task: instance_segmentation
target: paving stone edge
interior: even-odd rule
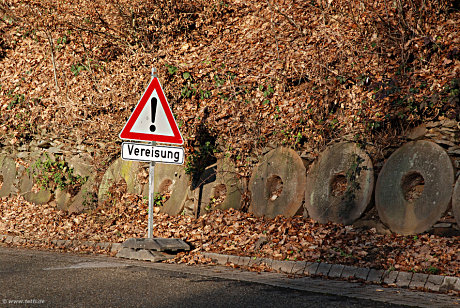
[[[398,271],[386,271],[367,268],[348,266],[337,264],[330,264],[325,262],[287,261],[274,260],[263,258],[257,258],[241,257],[216,253],[206,252],[200,252],[204,257],[209,258],[218,264],[223,265],[230,263],[239,266],[249,266],[259,264],[263,264],[269,269],[292,275],[319,276],[335,279],[347,279],[352,278],[374,284],[384,284],[397,287],[412,289],[425,290],[439,292],[460,291],[460,277],[435,275],[408,272]]]
[[[18,236],[0,234],[0,243],[13,244],[37,244],[46,243],[55,247],[56,248],[70,248],[89,247],[93,247],[97,249],[102,250],[109,252],[115,253],[119,252],[122,248],[122,243],[101,242],[78,240],[50,240],[46,241],[44,240],[28,239]]]
[[[301,261],[283,261],[266,258],[247,257],[208,252],[201,252],[201,255],[220,265],[226,265],[229,263],[239,266],[248,267],[263,264],[269,269],[292,275],[321,276],[333,279],[347,279],[352,278],[374,284],[383,284],[405,288],[441,292],[455,291],[460,293],[460,277],[436,275],[397,271],[388,271],[335,264]],[[53,240],[45,241],[26,239],[19,236],[0,234],[0,243],[13,244],[37,244],[45,242],[57,248],[68,248],[91,247],[113,253],[118,253],[122,248],[122,243],[100,242],[76,240]]]

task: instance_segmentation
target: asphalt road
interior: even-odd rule
[[[406,307],[367,299],[349,298],[337,295],[328,295],[312,292],[296,290],[259,283],[220,278],[218,272],[236,278],[240,271],[224,268],[186,267],[179,265],[158,265],[148,262],[133,261],[94,255],[80,255],[64,253],[0,247],[0,307],[174,307],[352,307]],[[193,274],[187,268],[193,269]]]

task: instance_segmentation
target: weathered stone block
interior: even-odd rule
[[[54,192],[56,204],[58,209],[62,210],[66,210],[69,208],[72,198],[71,194],[66,190],[62,190],[58,189]]]
[[[238,261],[238,265],[243,266],[249,266],[250,261],[250,257],[244,256],[240,256],[239,260]]]
[[[249,266],[251,266],[260,264],[262,262],[262,258],[253,257],[249,257],[248,267]]]
[[[350,278],[354,278],[355,276],[356,271],[357,273],[358,268],[353,266],[344,266],[344,268],[341,275],[341,278],[346,278],[346,279]]]
[[[184,172],[186,171],[182,165],[160,164],[155,165],[154,191],[163,194],[169,192],[170,196],[160,209],[161,213],[166,213],[170,215],[180,215],[184,209],[185,203],[189,201],[189,197],[190,187],[189,188],[190,176]],[[148,191],[148,185],[145,185],[144,194]]]
[[[452,198],[452,208],[453,214],[456,220],[458,226],[460,226],[460,177],[459,177],[456,182],[453,193]]]
[[[307,264],[307,262],[303,261],[295,261],[292,268],[292,274],[297,275],[302,275],[304,272],[305,268]]]
[[[315,275],[317,271],[319,264],[320,263],[314,262],[312,263],[307,263],[304,272],[304,274],[309,275]]]
[[[204,256],[211,259],[212,261],[217,263],[218,264],[224,265],[227,263],[228,259],[228,255],[215,253],[203,253]]]
[[[390,285],[394,285],[396,282],[399,272],[397,271],[386,271],[383,277],[383,282],[386,284]]]
[[[327,276],[332,266],[331,264],[325,263],[320,263],[316,272],[316,276],[317,275]]]
[[[272,268],[273,260],[274,259],[268,258],[261,258],[260,261],[261,264],[265,264],[267,267]]]
[[[14,185],[16,178],[16,165],[15,161],[11,157],[4,155],[0,155],[0,198],[9,196],[17,192],[17,188]]]
[[[412,272],[399,272],[399,273],[395,282],[397,286],[402,287],[408,288],[410,284],[413,274]]]
[[[443,281],[440,287],[439,286],[439,290],[443,292],[447,292],[453,290],[454,290],[458,291],[458,287],[459,283],[458,284],[459,278],[457,277],[446,276]]]
[[[282,267],[281,265],[280,271],[286,273],[291,274],[292,272],[292,270],[296,262],[294,261],[282,261]]]
[[[228,257],[228,261],[226,262],[231,263],[232,263],[236,265],[239,265],[239,260],[240,256],[234,255],[229,255]]]
[[[330,269],[328,276],[332,278],[340,278],[342,273],[345,266],[343,265],[337,264],[333,264]]]
[[[78,213],[82,211],[87,208],[94,206],[97,201],[97,193],[94,188],[95,186],[95,182],[94,177],[90,176],[87,180],[81,187],[79,192],[73,197],[69,204],[67,209],[69,213]]]
[[[112,243],[111,246],[111,252],[118,252],[123,248],[122,243]]]
[[[98,242],[100,243],[96,243],[95,246],[98,249],[104,250],[108,250],[110,249],[112,244],[108,242]]]
[[[424,288],[429,275],[428,274],[418,273],[414,273],[412,277],[412,279],[409,285],[409,288]]]
[[[103,177],[99,186],[98,197],[98,201],[101,203],[107,199],[108,195],[109,188],[115,183],[122,179],[126,182],[127,188],[128,193],[138,194],[142,194],[143,183],[139,180],[139,176],[141,172],[141,167],[139,162],[127,161],[123,161],[120,157],[109,166]],[[157,173],[157,167],[154,172]]]
[[[442,284],[445,278],[445,276],[435,275],[429,275],[426,282],[425,287],[427,289],[434,291],[439,291]]]
[[[367,280],[368,275],[370,271],[370,269],[368,268],[358,268],[355,273],[355,277],[359,279],[366,280]]]
[[[384,271],[382,270],[370,269],[367,279],[368,282],[377,283],[381,283],[382,281],[382,276],[384,275]]]
[[[241,208],[241,198],[243,190],[243,186],[238,176],[234,165],[229,158],[218,159],[217,163],[206,168],[200,178],[199,183],[203,183],[195,191],[195,198],[200,205],[200,215],[203,215],[213,210],[218,209],[224,210],[232,208],[239,209]],[[221,202],[215,202],[218,198]]]
[[[124,248],[118,252],[116,256],[122,258],[147,261],[156,262],[160,262],[174,257],[173,255],[169,255],[162,252],[146,250],[145,249],[137,250],[128,248]]]
[[[273,260],[271,267],[272,269],[276,271],[280,271],[281,273],[283,267],[284,269],[285,267],[285,265],[283,261],[279,260]]]

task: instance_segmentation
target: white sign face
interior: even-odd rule
[[[154,146],[146,144],[132,143],[128,142],[124,142],[122,145],[122,159],[125,160],[163,163],[183,165],[184,161],[184,149],[180,147],[162,146]]]
[[[157,104],[160,101],[156,90],[155,89],[148,98],[148,103],[146,103],[144,107],[140,113],[137,119],[134,123],[131,129],[131,133],[152,134],[173,137],[174,134],[168,120],[165,112],[161,104]]]

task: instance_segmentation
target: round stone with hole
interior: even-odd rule
[[[121,181],[126,183],[126,192],[133,194],[141,194],[143,187],[148,181],[148,173],[145,177],[141,164],[139,162],[122,160],[120,157],[111,164],[104,174],[100,183],[98,193],[98,202],[101,203],[108,199],[111,186],[117,184]]]
[[[421,140],[407,143],[395,151],[384,164],[376,183],[375,198],[376,205],[381,221],[388,226],[394,232],[404,235],[417,234],[428,230],[433,224],[437,222],[447,209],[451,199],[454,180],[454,172],[451,160],[444,149],[430,141]]]
[[[312,165],[308,173],[307,178],[305,197],[305,204],[309,215],[313,219],[321,223],[332,222],[346,224],[350,224],[360,217],[367,207],[371,198],[374,184],[374,175],[372,162],[366,152],[353,143],[341,142],[328,147]]]
[[[218,209],[224,210],[232,208],[237,209],[241,209],[241,199],[243,188],[242,184],[237,175],[235,167],[229,158],[218,159],[217,163],[206,168],[200,178],[197,189],[195,189],[195,198],[200,206],[200,215],[203,215],[213,210]]]
[[[40,173],[38,165],[39,167],[45,160],[44,156],[41,156],[26,168],[21,164],[18,169],[19,181],[19,189],[20,193],[26,201],[36,204],[45,204],[51,201],[53,197],[53,193],[48,189],[37,183],[37,179],[36,177],[37,173]],[[54,162],[54,156],[46,157]]]
[[[282,147],[273,150],[266,154],[258,165],[254,168],[249,184],[249,189],[251,193],[251,203],[248,210],[258,216],[264,216],[272,218],[278,215],[289,217],[298,213],[301,208],[304,195],[306,179],[305,174],[305,168],[302,160],[294,150]]]
[[[453,214],[457,222],[457,225],[460,226],[460,177],[459,177],[456,182],[453,193],[452,198],[452,204]]]
[[[10,157],[5,155],[0,155],[0,198],[3,197],[9,196],[17,192],[17,188],[13,185],[16,179],[16,164],[14,160]]]
[[[186,201],[190,178],[185,172],[184,167],[180,165],[164,164],[156,164],[154,170],[154,190],[156,194],[162,198],[162,205],[160,208],[160,212],[169,214],[170,215],[180,215],[184,209],[184,205]]]

